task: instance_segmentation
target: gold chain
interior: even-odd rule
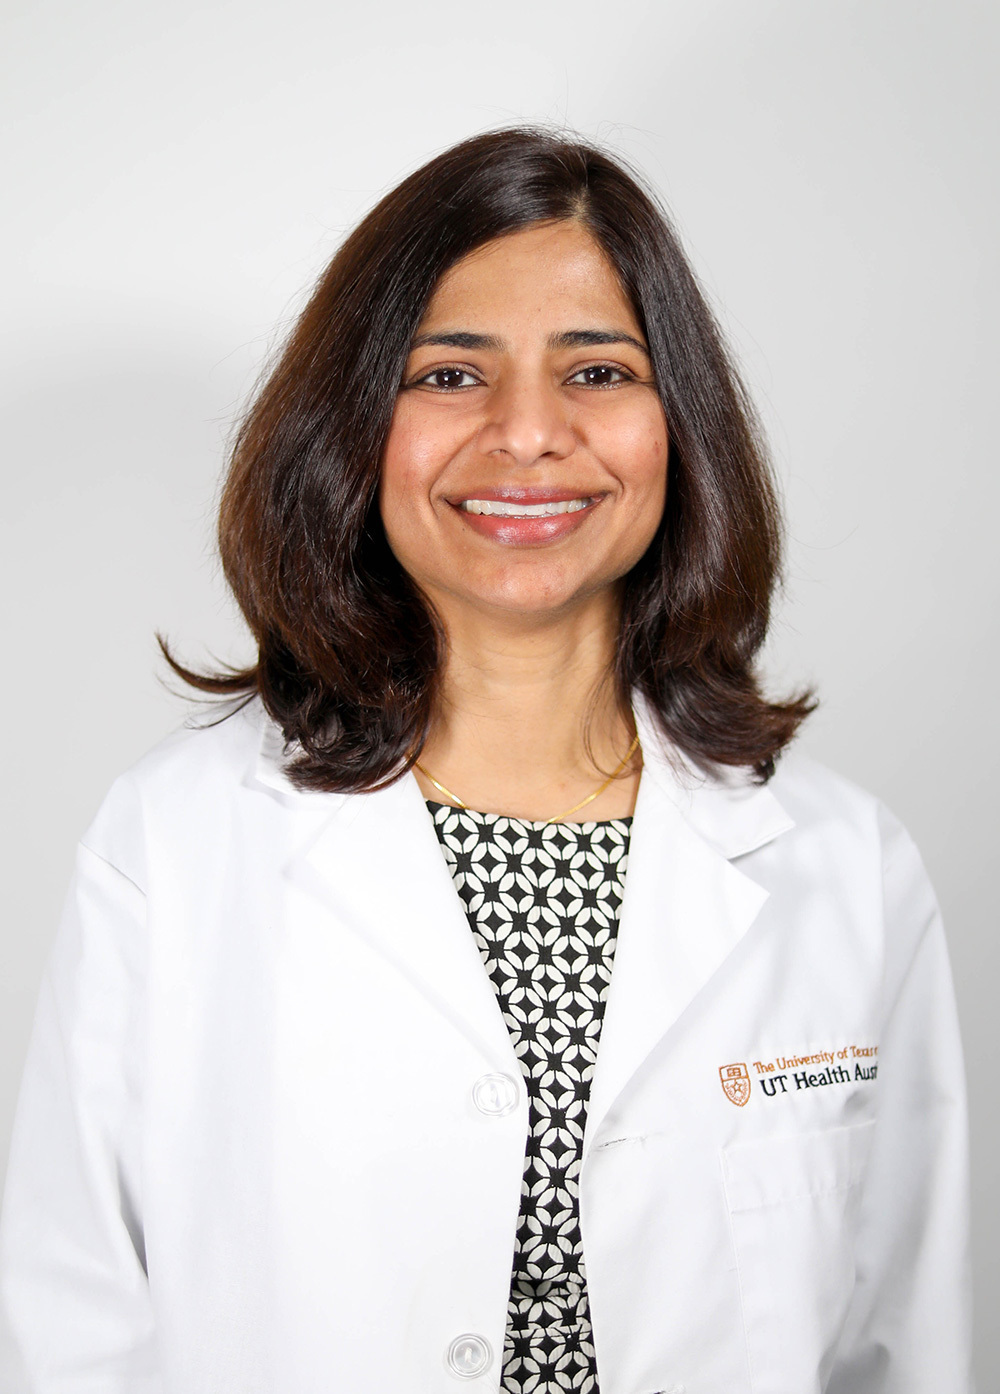
[[[639,746],[639,736],[637,732],[625,756],[609,777],[592,793],[563,813],[542,821],[546,825],[561,821],[598,798],[609,786],[630,761]],[[439,782],[420,762],[415,760],[414,765],[432,785],[462,810],[469,810],[469,806]]]

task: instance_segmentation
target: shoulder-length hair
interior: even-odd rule
[[[237,432],[220,508],[219,540],[224,572],[258,645],[258,661],[245,669],[200,674],[181,664],[159,640],[173,670],[200,691],[231,697],[258,695],[295,753],[286,771],[298,787],[335,791],[371,790],[391,782],[412,766],[427,735],[446,636],[386,543],[377,503],[380,465],[412,338],[441,274],[480,244],[539,222],[575,218],[589,230],[616,270],[645,334],[669,432],[668,487],[662,524],[644,556],[625,579],[614,676],[623,703],[638,689],[668,739],[699,767],[744,766],[762,781],[812,705],[807,693],[782,704],[763,697],[755,670],[779,573],[780,519],[772,477],[755,414],[669,221],[655,199],[621,163],[594,147],[541,130],[520,127],[475,136],[438,155],[388,193],[343,243],[319,281],[278,361]]]

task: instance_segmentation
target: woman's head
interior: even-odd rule
[[[420,747],[430,716],[445,636],[423,597],[419,567],[408,574],[390,512],[388,540],[380,506],[380,480],[387,465],[382,505],[396,504],[393,450],[405,425],[422,348],[414,345],[426,316],[442,305],[492,258],[495,289],[503,273],[559,244],[606,268],[604,311],[628,315],[628,331],[651,431],[650,456],[663,455],[657,503],[631,495],[642,549],[622,579],[616,678],[624,698],[636,686],[645,694],[668,736],[700,764],[750,764],[764,774],[807,710],[807,703],[769,704],[760,697],[753,672],[778,571],[779,526],[770,477],[751,411],[684,254],[662,211],[620,162],[587,145],[542,131],[517,128],[474,137],[439,155],[391,191],[348,237],[329,265],[237,436],[221,509],[220,538],[224,570],[259,644],[259,663],[233,676],[200,677],[174,665],[204,691],[258,693],[300,752],[292,775],[305,786],[342,789],[372,787],[397,775]],[[510,462],[518,447],[488,433],[478,438],[478,456]],[[597,409],[602,388],[593,380],[565,389]],[[549,442],[546,487],[568,438]],[[620,362],[625,348],[584,357],[586,363]],[[573,486],[608,482],[586,468]],[[458,491],[506,483],[462,479]],[[627,554],[625,531],[615,541],[617,557]]]

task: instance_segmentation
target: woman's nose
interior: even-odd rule
[[[576,437],[568,415],[568,407],[557,386],[551,382],[521,380],[497,388],[490,397],[487,419],[481,430],[479,444],[484,453],[504,452],[521,465],[529,466],[546,458],[564,458],[575,449]]]

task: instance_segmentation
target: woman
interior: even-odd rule
[[[214,725],[178,733],[117,782],[87,836],[39,1008],[12,1154],[3,1236],[4,1293],[37,1389],[261,1394],[470,1388],[704,1394],[968,1390],[965,1134],[961,1057],[941,922],[913,844],[877,802],[811,762],[782,755],[811,702],[766,700],[754,674],[778,567],[778,513],[752,414],[682,253],[654,202],[619,164],[587,146],[519,128],[473,138],[432,161],[382,200],[333,259],[237,439],[221,513],[222,560],[260,649],[248,671],[185,678],[240,702]]]

